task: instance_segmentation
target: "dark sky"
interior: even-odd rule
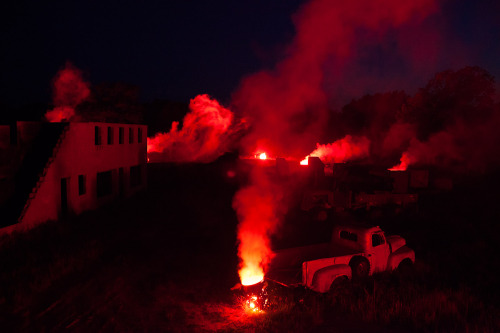
[[[285,47],[294,37],[292,16],[304,1],[294,0],[266,0],[240,1],[165,0],[161,1],[74,1],[19,1],[0,5],[2,28],[0,32],[2,73],[0,79],[0,104],[17,105],[38,102],[50,102],[51,80],[66,61],[70,61],[84,72],[86,79],[93,83],[122,81],[140,86],[142,99],[147,101],[157,98],[185,101],[201,93],[207,93],[227,103],[242,77],[264,68],[272,68],[284,53]],[[410,90],[424,84],[434,73],[444,69],[478,64],[500,79],[500,5],[494,0],[476,1],[447,1],[441,4],[441,11],[430,19],[452,47],[440,53],[440,58],[421,82],[409,82],[407,87],[396,87]],[[391,67],[374,57],[365,63],[376,70],[379,65],[385,76],[391,75]]]

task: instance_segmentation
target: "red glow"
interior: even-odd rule
[[[267,177],[261,169],[255,169],[252,174],[251,185],[239,190],[236,194],[233,200],[233,207],[237,213],[239,221],[237,237],[239,242],[238,253],[240,260],[240,265],[239,274],[242,285],[252,285],[262,281],[264,277],[266,268],[273,254],[270,248],[270,244],[269,235],[276,230],[280,220],[277,215],[278,203],[279,194],[277,190],[273,188]]]
[[[362,90],[372,78],[363,77],[358,84],[347,89],[342,77],[363,72],[357,68],[362,61],[359,49],[364,41],[358,31],[369,31],[371,36],[383,41],[385,35],[396,27],[414,21],[418,22],[436,10],[435,0],[421,0],[406,2],[392,0],[370,1],[352,1],[314,0],[306,3],[294,17],[295,28],[297,33],[292,42],[287,48],[286,56],[273,70],[263,70],[243,79],[238,90],[234,94],[233,103],[241,112],[253,120],[252,132],[244,138],[244,146],[253,147],[259,140],[273,142],[275,150],[285,155],[293,156],[315,143],[318,135],[324,127],[328,114],[328,92],[337,91],[346,92],[350,89]],[[328,91],[325,91],[325,81],[328,81]]]
[[[159,133],[153,137],[147,139],[147,146],[148,154],[155,153],[154,160],[158,160],[164,162],[208,162],[213,160],[228,150],[228,148],[231,142],[230,137],[232,133],[231,127],[233,124],[233,114],[230,110],[223,107],[214,99],[206,95],[199,95],[190,101],[190,112],[184,117],[181,130],[178,122],[173,122],[169,133]]]
[[[60,122],[65,120],[67,121],[73,117],[75,115],[75,111],[73,107],[65,106],[59,106],[61,107],[56,107],[52,110],[48,111],[45,115],[45,117],[48,121],[53,122]]]
[[[247,311],[249,311],[253,313],[260,312],[262,311],[259,306],[259,301],[258,297],[254,295],[249,295],[245,303]]]
[[[267,158],[266,153],[262,153],[260,154],[259,155],[259,159],[264,160],[268,159]]]
[[[308,157],[311,156],[319,157],[324,163],[339,163],[355,159],[366,157],[369,155],[370,141],[365,137],[355,137],[349,135],[332,143],[323,145],[317,144],[317,148],[303,160],[299,163],[302,165],[308,165]]]
[[[467,135],[479,134],[480,130],[474,129],[470,126],[461,127],[457,124],[444,131],[439,132],[432,135],[424,143],[415,138],[410,141],[410,145],[407,150],[403,153],[399,164],[388,170],[394,171],[399,170],[406,170],[409,165],[419,164],[448,165],[454,162],[459,162],[464,165],[472,166],[475,163],[479,163],[477,159],[467,159],[463,156],[471,155],[474,152],[482,151],[479,145],[474,146],[468,154],[461,150],[464,147],[458,143]]]
[[[408,154],[408,153],[404,152],[400,160],[400,164],[397,165],[389,169],[391,171],[406,171],[410,163],[410,158]]]
[[[65,67],[57,73],[54,79],[53,90],[53,102],[56,107],[45,114],[46,119],[51,122],[69,121],[75,114],[75,107],[87,98],[90,94],[89,83],[83,80],[81,71],[75,67],[70,63],[66,63]]]

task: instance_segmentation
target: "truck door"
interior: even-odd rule
[[[389,247],[384,236],[383,232],[377,232],[372,234],[371,245],[371,249],[368,253],[372,267],[371,268],[372,273],[377,272],[385,271],[387,268],[387,264],[390,251]]]

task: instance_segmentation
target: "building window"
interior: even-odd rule
[[[130,185],[131,187],[135,187],[141,184],[142,180],[141,165],[136,165],[138,166],[134,166],[130,167]]]
[[[124,129],[123,127],[119,127],[119,144],[123,144],[124,142]]]
[[[142,128],[138,128],[138,135],[137,140],[138,138],[138,143],[142,143]]]
[[[97,173],[97,180],[96,184],[97,190],[97,197],[103,197],[112,194],[112,171],[108,171],[104,172],[101,172]]]
[[[107,143],[108,145],[112,145],[114,143],[113,136],[113,129],[112,127],[108,127],[107,130]]]
[[[79,175],[78,178],[78,189],[79,195],[83,195],[86,194],[86,179],[85,175]]]
[[[129,144],[132,144],[134,141],[133,133],[133,129],[131,128],[129,128]]]
[[[95,145],[101,145],[101,131],[99,126],[95,126]]]

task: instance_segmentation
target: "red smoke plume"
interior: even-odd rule
[[[435,10],[434,0],[399,1],[395,0],[361,1],[351,1],[313,0],[306,4],[295,17],[296,35],[284,60],[279,63],[274,70],[265,70],[252,75],[243,80],[238,91],[234,94],[233,103],[235,107],[252,121],[251,133],[245,137],[242,143],[247,152],[254,152],[258,149],[262,149],[272,155],[293,156],[304,156],[318,139],[318,134],[322,132],[327,116],[328,99],[325,90],[326,81],[324,75],[325,67],[334,68],[334,72],[340,73],[344,64],[349,60],[356,57],[358,31],[369,31],[372,37],[381,38],[388,30],[415,18],[422,18]],[[265,271],[265,264],[269,261],[268,236],[277,230],[280,219],[270,213],[276,209],[273,199],[266,202],[267,187],[260,184],[268,182],[257,176],[253,177],[249,188],[254,190],[244,189],[237,193],[234,205],[240,221],[238,236],[240,243],[240,256],[242,268],[259,266]],[[355,156],[366,156],[370,142],[365,138],[347,137],[332,145],[318,146],[317,153],[332,161],[336,161]],[[264,210],[266,218],[259,218],[259,204],[267,202]]]
[[[461,150],[457,143],[454,136],[449,132],[442,131],[431,136],[428,141],[424,142],[414,139],[411,141],[409,149],[403,153],[399,164],[389,170],[406,170],[410,165],[418,163],[428,165],[433,165],[440,164],[449,166],[452,163],[463,163],[465,159],[460,150]]]
[[[404,149],[400,163],[391,169],[405,170],[408,166],[417,164],[426,165],[436,165],[456,172],[481,171],[500,165],[500,159],[497,155],[492,153],[500,143],[500,134],[498,130],[500,123],[500,113],[499,104],[495,104],[495,83],[493,77],[483,69],[476,67],[468,67],[455,71],[446,71],[436,74],[434,78],[411,99],[407,112],[407,120],[413,123],[405,125],[409,133],[415,136]]]
[[[399,164],[389,170],[405,170],[411,165],[432,165],[439,166],[455,172],[471,172],[469,171],[481,172],[490,168],[494,168],[500,165],[500,159],[494,151],[500,142],[500,133],[498,133],[498,127],[500,124],[500,112],[493,117],[489,118],[489,123],[485,123],[478,125],[471,125],[458,122],[442,131],[433,134],[425,141],[421,141],[415,138],[411,140],[409,147],[402,155]]]
[[[385,32],[408,21],[424,17],[435,10],[434,0],[424,0],[405,2],[393,0],[365,1],[346,1],[314,0],[305,5],[295,17],[296,37],[288,49],[287,57],[272,70],[261,71],[244,79],[239,89],[234,95],[233,102],[236,108],[253,120],[252,133],[244,138],[244,144],[250,152],[259,147],[264,147],[269,151],[287,156],[303,156],[318,139],[317,135],[321,132],[327,116],[326,112],[329,92],[325,90],[326,79],[324,75],[325,66],[336,69],[338,75],[346,62],[361,57],[356,53],[358,45],[359,31],[370,31],[374,38],[383,36]],[[330,81],[328,89],[332,89]]]
[[[233,207],[237,213],[240,222],[238,226],[238,254],[241,260],[239,272],[240,280],[243,285],[251,285],[259,282],[263,280],[266,268],[272,257],[269,236],[276,231],[280,223],[281,217],[284,213],[282,202],[283,196],[279,187],[274,186],[262,169],[258,168],[252,170],[252,180],[250,185],[239,190],[236,194],[233,200]]]
[[[147,145],[148,155],[151,162],[208,162],[212,161],[227,151],[232,143],[233,135],[238,131],[238,127],[242,122],[235,122],[234,115],[230,110],[223,107],[214,99],[210,99],[208,95],[199,95],[190,101],[190,112],[184,117],[181,130],[179,127],[179,122],[173,122],[170,132],[166,133],[159,133],[147,140]]]
[[[57,73],[54,79],[53,86],[53,103],[55,107],[53,110],[48,111],[45,115],[45,117],[48,121],[53,122],[69,121],[75,114],[75,107],[87,98],[90,94],[89,83],[83,80],[81,71],[68,62],[67,62],[64,68]]]
[[[328,164],[345,162],[350,160],[363,158],[369,156],[370,142],[366,137],[354,137],[349,135],[332,143],[323,145],[317,144],[317,148],[299,163],[302,165],[307,165],[308,157],[311,156],[319,157],[323,163]]]

